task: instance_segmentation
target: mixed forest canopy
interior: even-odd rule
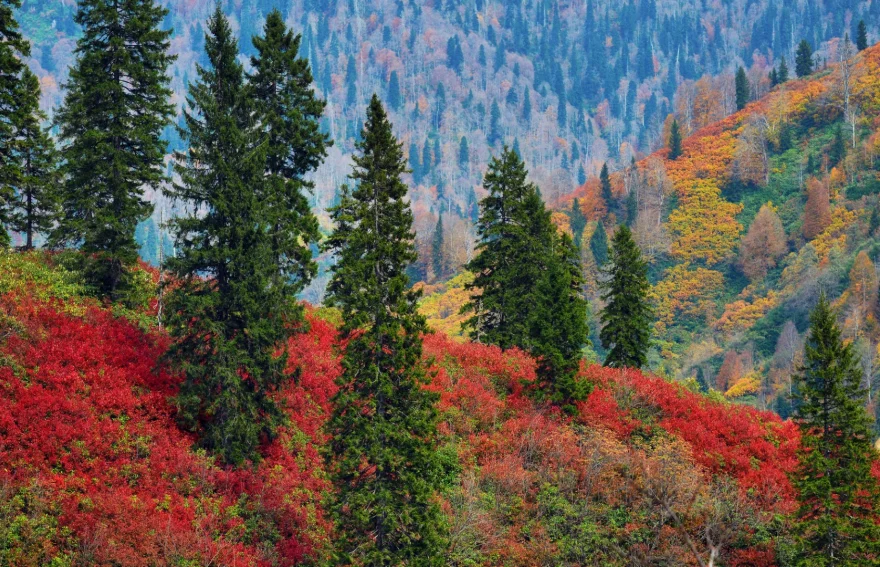
[[[88,565],[583,565],[814,566],[880,565],[880,472],[876,368],[880,362],[880,44],[870,45],[869,6],[800,6],[796,17],[774,3],[685,7],[647,0],[625,4],[528,2],[506,4],[309,2],[285,12],[264,5],[164,6],[156,0],[83,0],[75,5],[72,58],[59,93],[42,61],[44,5],[0,2],[0,565]],[[770,22],[768,42],[755,41],[763,18]],[[205,17],[195,28],[182,14]]]

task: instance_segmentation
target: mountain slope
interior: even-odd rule
[[[339,368],[335,331],[322,312],[311,312],[309,332],[297,335],[287,347],[297,377],[279,392],[290,420],[278,438],[262,448],[263,461],[252,467],[225,470],[204,452],[191,450],[193,438],[175,424],[172,400],[180,379],[161,369],[167,338],[154,324],[155,303],[139,311],[110,310],[82,297],[73,274],[64,270],[65,256],[3,254],[0,258],[0,358],[0,542],[0,563],[19,565],[183,565],[212,563],[230,565],[294,565],[322,557],[331,529],[321,506],[321,492],[327,488],[319,456],[323,439],[320,429]],[[771,414],[715,402],[679,386],[635,372],[585,366],[581,375],[594,389],[573,420],[530,401],[526,392],[534,376],[535,362],[522,353],[427,336],[424,353],[433,370],[430,387],[440,393],[442,447],[447,473],[440,486],[452,533],[449,565],[622,565],[637,555],[677,565],[697,564],[687,540],[707,554],[701,534],[712,529],[727,565],[773,565],[780,525],[775,517],[793,510],[792,490],[786,476],[796,463],[797,429]],[[682,521],[672,524],[670,510]]]
[[[734,112],[733,74],[738,64],[748,68],[752,92],[759,96],[768,90],[767,72],[783,56],[793,70],[795,45],[804,37],[815,47],[819,60],[834,60],[834,38],[854,34],[857,23],[864,18],[872,35],[876,33],[880,4],[863,0],[801,0],[797,2],[734,0],[715,2],[576,0],[498,1],[310,0],[292,3],[273,0],[246,0],[225,3],[245,57],[254,53],[250,37],[259,31],[268,11],[277,6],[295,31],[302,33],[301,53],[310,60],[317,91],[329,101],[324,126],[336,144],[316,178],[317,185],[312,204],[320,214],[333,202],[349,171],[348,158],[357,139],[366,101],[374,91],[385,100],[412,167],[413,202],[423,259],[414,272],[420,279],[431,280],[429,241],[439,215],[443,211],[447,264],[461,266],[471,249],[482,175],[491,154],[498,154],[502,143],[517,145],[547,200],[553,204],[609,160],[613,170],[662,145],[663,122],[671,111],[687,114],[695,128]],[[23,30],[35,45],[30,65],[41,79],[47,111],[60,102],[78,31],[72,19],[75,4],[56,0],[25,0],[19,14]],[[175,30],[171,50],[178,57],[171,74],[176,103],[182,106],[197,63],[204,62],[204,23],[214,3],[164,0],[170,11],[165,24]],[[143,257],[155,263],[159,245],[171,246],[156,228],[166,204],[157,196],[160,206],[150,224],[140,227]],[[170,148],[180,148],[178,135],[169,127]],[[308,296],[317,302],[323,286],[320,280]]]

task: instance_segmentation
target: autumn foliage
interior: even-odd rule
[[[79,295],[40,254],[4,257],[5,275],[0,277],[0,509],[28,516],[31,536],[42,539],[39,546],[22,543],[12,550],[16,565],[42,565],[54,557],[74,558],[92,565],[177,565],[187,561],[237,565],[293,565],[321,557],[333,530],[322,508],[321,492],[328,488],[318,453],[324,441],[321,430],[340,369],[336,330],[318,311],[309,311],[309,330],[293,337],[287,347],[296,378],[277,394],[290,420],[278,439],[263,445],[259,464],[240,468],[221,467],[211,455],[193,449],[194,439],[177,426],[171,399],[181,379],[163,370],[162,356],[169,342],[162,330],[152,325],[151,312],[123,317]],[[772,565],[772,544],[758,536],[757,526],[792,508],[792,490],[786,475],[794,467],[798,438],[794,426],[766,412],[719,404],[677,385],[633,371],[583,366],[580,376],[593,390],[572,419],[533,402],[529,393],[535,378],[535,361],[520,351],[456,342],[440,334],[425,337],[425,357],[431,364],[431,389],[440,394],[441,430],[451,474],[442,505],[453,529],[450,556],[456,564],[618,564],[630,554],[660,553],[674,564],[696,564],[687,541],[707,529],[725,529],[711,513],[718,498],[737,500],[739,537],[724,548],[731,565],[743,558],[763,558],[755,564]],[[583,545],[575,527],[591,517],[598,541]],[[671,505],[686,522],[676,528],[662,507]],[[658,491],[676,496],[668,502],[657,501]],[[0,533],[15,528],[0,520]]]

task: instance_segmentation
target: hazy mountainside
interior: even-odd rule
[[[335,199],[348,171],[348,159],[361,126],[359,120],[368,97],[375,91],[387,102],[396,131],[408,153],[414,189],[412,194],[422,261],[412,274],[418,279],[437,279],[429,259],[431,240],[442,212],[444,271],[462,265],[471,253],[474,239],[472,222],[478,212],[481,178],[490,154],[497,154],[503,143],[517,146],[546,198],[553,204],[598,171],[602,163],[623,164],[662,145],[664,119],[674,110],[687,118],[687,127],[696,129],[736,110],[733,75],[738,65],[745,66],[754,96],[768,90],[767,72],[783,56],[793,70],[796,44],[804,37],[812,43],[820,60],[835,59],[833,38],[854,34],[857,21],[864,19],[873,38],[880,11],[878,2],[847,0],[682,2],[657,0],[610,2],[602,0],[499,2],[484,0],[419,2],[403,1],[308,0],[293,3],[262,0],[246,0],[226,5],[245,56],[254,53],[250,40],[271,8],[279,7],[294,30],[302,34],[301,51],[310,60],[318,92],[329,100],[323,126],[336,143],[317,175],[313,206],[322,213]],[[18,14],[23,30],[34,46],[30,64],[41,79],[47,111],[59,103],[78,31],[72,2],[26,0]],[[204,52],[204,23],[214,3],[165,1],[170,10],[165,25],[175,30],[171,50],[176,56],[172,85],[179,106]],[[159,206],[152,220],[138,229],[144,257],[155,262],[160,239],[156,226],[165,207]],[[319,278],[308,297],[318,299],[325,280]],[[171,127],[166,133],[172,149],[181,142]]]
[[[698,130],[682,141],[682,156],[672,160],[666,148],[611,175],[604,189],[600,179],[589,180],[559,207],[554,220],[579,241],[594,313],[602,309],[596,286],[609,232],[621,221],[631,226],[644,253],[650,258],[656,308],[655,347],[649,364],[655,371],[682,379],[690,377],[732,399],[789,414],[790,376],[800,362],[809,313],[824,290],[839,312],[846,336],[857,345],[874,412],[880,336],[877,263],[880,258],[880,103],[880,46],[870,47],[805,79],[788,81],[735,114]],[[435,327],[454,334],[459,333],[457,308],[463,301],[465,275],[428,290],[422,305]],[[601,354],[601,344],[594,335],[593,346]]]
[[[332,548],[330,521],[322,494],[330,488],[320,455],[328,440],[322,430],[341,369],[341,347],[332,311],[311,311],[308,332],[295,335],[286,346],[289,369],[300,369],[272,395],[283,405],[288,422],[260,448],[261,460],[252,466],[225,467],[204,449],[194,449],[194,436],[180,427],[174,399],[183,378],[166,370],[164,355],[170,342],[165,330],[156,326],[155,271],[141,271],[142,308],[108,307],[87,296],[78,275],[64,267],[77,253],[17,253],[0,251],[0,548],[0,564],[17,566],[314,565]],[[591,392],[572,417],[533,401],[528,391],[535,380],[535,361],[518,350],[451,341],[443,335],[428,335],[424,353],[432,377],[428,388],[439,395],[442,477],[434,480],[451,534],[446,565],[633,565],[633,561],[677,565],[704,565],[710,554],[732,566],[772,566],[784,558],[786,517],[796,506],[788,475],[795,467],[800,439],[796,425],[768,413],[729,404],[694,393],[697,384],[673,384],[634,371],[583,365],[579,376],[590,384]]]

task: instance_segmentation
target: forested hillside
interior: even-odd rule
[[[364,106],[374,91],[385,101],[412,170],[412,195],[421,259],[412,276],[424,280],[444,279],[471,257],[482,177],[489,159],[504,142],[519,149],[547,201],[554,204],[608,163],[613,171],[664,145],[664,121],[675,111],[689,133],[737,110],[734,71],[744,66],[754,99],[770,89],[769,72],[783,58],[794,72],[796,44],[808,39],[821,63],[836,60],[835,37],[856,36],[858,21],[865,20],[870,40],[876,37],[880,3],[854,0],[780,2],[775,0],[698,2],[652,0],[619,2],[602,0],[500,2],[485,0],[412,2],[406,1],[305,0],[301,2],[247,0],[224,5],[245,57],[256,53],[251,40],[272,8],[278,7],[293,30],[302,34],[300,52],[310,62],[319,95],[329,101],[321,125],[335,143],[316,177],[316,189],[310,203],[320,214],[336,201],[361,124]],[[26,0],[18,13],[24,33],[34,44],[30,65],[42,82],[44,109],[50,112],[60,101],[79,28],[73,21],[73,2]],[[197,63],[204,63],[204,23],[214,3],[170,0],[163,27],[174,30],[171,51],[178,58],[171,68],[174,102],[180,109]],[[143,256],[155,264],[160,237],[157,228],[164,206],[138,231]],[[442,212],[443,258],[438,275],[429,259],[431,242]],[[306,297],[319,300],[327,278],[320,277]],[[172,150],[184,147],[170,126],[165,132]]]

